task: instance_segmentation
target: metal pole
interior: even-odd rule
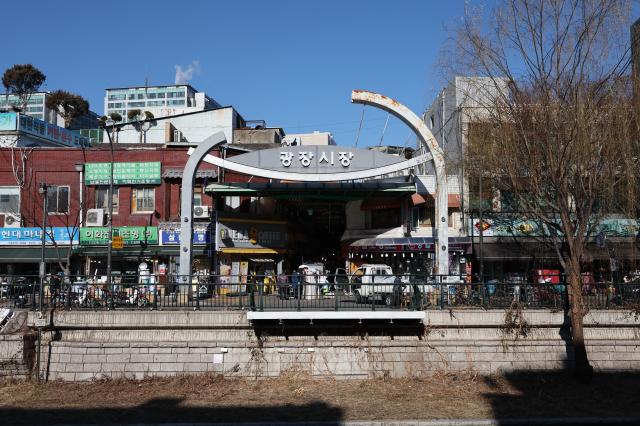
[[[112,220],[113,216],[113,189],[114,167],[114,158],[113,143],[111,135],[108,131],[107,134],[109,139],[110,153],[111,160],[110,161],[109,187],[108,196],[108,207],[109,211],[108,220],[108,236],[107,259],[107,284],[111,290],[112,295],[111,298],[111,304],[110,308],[114,308],[114,300],[115,288],[112,282],[112,251],[113,229],[113,224]]]
[[[48,187],[46,183],[41,183],[39,188],[39,192],[43,195],[43,218],[42,222],[41,243],[40,277],[39,296],[39,311],[42,311],[44,298],[44,287],[46,268],[45,258],[46,240],[47,215],[48,205]]]
[[[483,187],[482,170],[479,177],[479,279],[481,284],[485,283],[484,282],[484,267],[483,244],[483,205],[482,207],[483,199]]]

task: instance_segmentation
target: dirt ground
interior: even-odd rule
[[[0,385],[0,419],[3,424],[52,424],[199,422],[230,422],[380,420],[540,417],[625,416],[640,416],[640,373],[596,374],[592,385],[579,385],[566,373],[536,373],[495,376],[479,376],[472,373],[442,374],[423,379],[322,380],[291,374],[275,379],[256,380],[228,379],[217,376],[187,376],[137,381],[109,380],[86,383],[4,383]]]

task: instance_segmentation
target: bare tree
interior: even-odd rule
[[[628,26],[630,2],[621,0],[501,0],[491,11],[469,10],[451,38],[449,72],[482,77],[467,95],[482,106],[474,119],[481,124],[470,126],[467,136],[466,171],[484,176],[493,188],[511,194],[520,212],[538,224],[540,238],[554,250],[568,280],[569,315],[571,322],[571,337],[577,376],[581,381],[590,382],[592,374],[584,342],[583,318],[586,313],[582,298],[582,269],[586,246],[593,237],[594,229],[606,214],[632,212],[638,196],[639,125],[632,99]]]
[[[81,96],[62,90],[53,91],[47,98],[46,103],[47,108],[55,111],[63,118],[65,128],[69,127],[72,121],[88,113],[89,111],[89,103]]]

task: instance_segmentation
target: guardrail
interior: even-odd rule
[[[47,309],[239,309],[264,311],[269,310],[373,310],[396,309],[413,310],[475,307],[487,309],[499,309],[509,307],[514,300],[526,307],[561,309],[569,303],[565,283],[543,283],[523,281],[511,282],[488,281],[484,283],[468,283],[459,277],[443,276],[388,275],[364,276],[353,278],[308,275],[268,277],[258,276],[192,276],[189,284],[187,277],[145,276],[119,277],[111,283],[79,277],[53,276],[45,280],[41,299],[39,277],[35,276],[4,277],[0,285],[0,308]],[[582,298],[587,307],[600,309],[629,307],[640,305],[640,281],[617,283],[597,283],[583,286]]]

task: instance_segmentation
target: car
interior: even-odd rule
[[[394,306],[400,304],[401,294],[408,292],[408,278],[406,277],[394,274],[390,266],[382,264],[363,264],[354,271],[349,277],[349,282],[354,288],[354,292],[357,304],[368,300],[384,302],[386,306]]]

